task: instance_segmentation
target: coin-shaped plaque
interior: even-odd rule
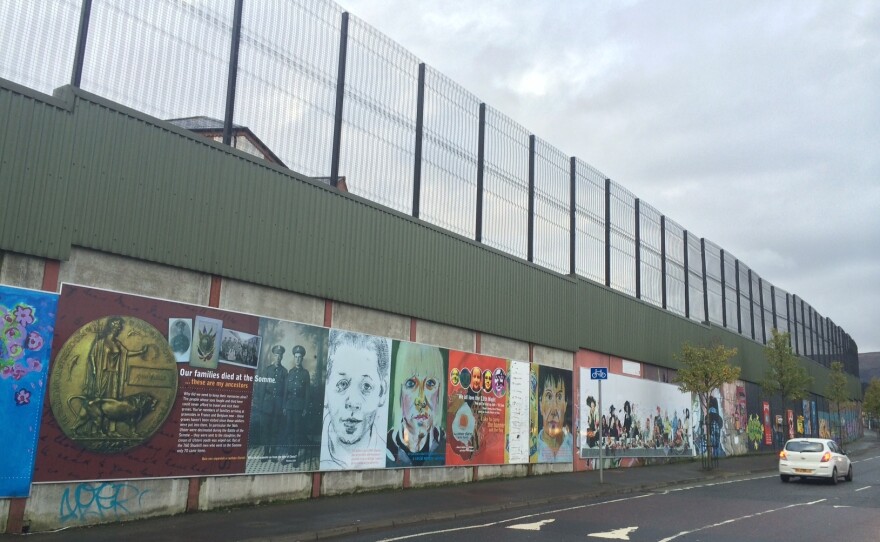
[[[101,453],[115,453],[135,447],[146,441],[161,427],[172,408],[177,393],[177,370],[175,358],[167,339],[153,326],[140,319],[124,316],[111,316],[93,321],[78,329],[65,343],[53,362],[49,384],[49,394],[52,411],[62,431],[84,449]]]

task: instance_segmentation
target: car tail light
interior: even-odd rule
[[[830,452],[825,452],[822,457],[821,460],[821,462],[828,462],[831,460],[831,456],[832,457]]]
[[[787,454],[785,450],[781,450],[779,454],[779,458],[785,460],[783,459],[787,459]]]

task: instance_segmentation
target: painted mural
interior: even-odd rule
[[[0,450],[0,497],[25,497],[29,495],[42,413],[42,405],[52,345],[58,294],[0,286],[0,324],[2,331],[0,338],[0,416],[4,422],[0,426],[0,442],[4,443]]]
[[[580,367],[581,420],[580,425],[582,435],[580,453],[581,458],[598,458],[601,445],[604,457],[656,457],[693,456],[694,444],[692,440],[692,404],[690,394],[684,394],[674,385],[616,374],[610,375],[603,385],[601,409],[598,403],[598,381],[590,379],[589,368]]]

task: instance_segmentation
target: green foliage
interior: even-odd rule
[[[846,376],[844,372],[844,364],[838,361],[834,361],[831,365],[831,369],[825,391],[825,396],[836,408],[838,416],[838,435],[842,443],[844,441],[842,430],[843,424],[840,415],[840,411],[841,407],[849,398]]]
[[[768,367],[761,385],[766,395],[771,396],[778,394],[782,397],[783,402],[804,399],[807,395],[812,379],[798,358],[792,351],[789,333],[781,333],[775,328],[771,330],[772,336],[765,349]],[[787,417],[784,416],[786,428],[785,434],[789,433]]]
[[[730,360],[738,354],[737,348],[727,348],[720,344],[708,348],[695,346],[685,343],[682,348],[682,352],[677,358],[681,365],[678,371],[675,381],[682,392],[686,393],[691,392],[707,399],[713,390],[720,388],[723,384],[736,381],[740,375],[740,367],[731,365]]]
[[[741,367],[730,365],[730,360],[737,355],[737,348],[727,348],[720,344],[716,344],[711,347],[699,347],[685,343],[682,347],[682,352],[677,358],[681,365],[677,373],[675,380],[680,391],[697,395],[703,412],[707,411],[710,397],[713,391],[720,388],[723,384],[736,381],[740,377]],[[710,466],[712,464],[711,451],[712,447],[706,446]],[[708,416],[704,417],[707,424],[705,435],[709,435]]]
[[[797,356],[792,352],[789,333],[781,333],[775,328],[771,330],[772,336],[765,349],[768,367],[761,385],[765,393],[769,396],[780,394],[783,399],[788,401],[804,399],[807,395],[807,391],[812,381],[806,369],[801,363]]]
[[[863,409],[867,414],[873,418],[880,418],[880,379],[873,377],[866,390],[863,400]]]

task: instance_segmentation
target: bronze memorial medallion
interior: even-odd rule
[[[137,446],[151,438],[164,422],[172,408],[176,397],[178,380],[176,360],[167,339],[154,327],[145,321],[130,316],[110,316],[90,322],[73,333],[63,346],[53,362],[49,382],[49,395],[52,412],[65,435],[85,449],[100,453],[117,453]]]

